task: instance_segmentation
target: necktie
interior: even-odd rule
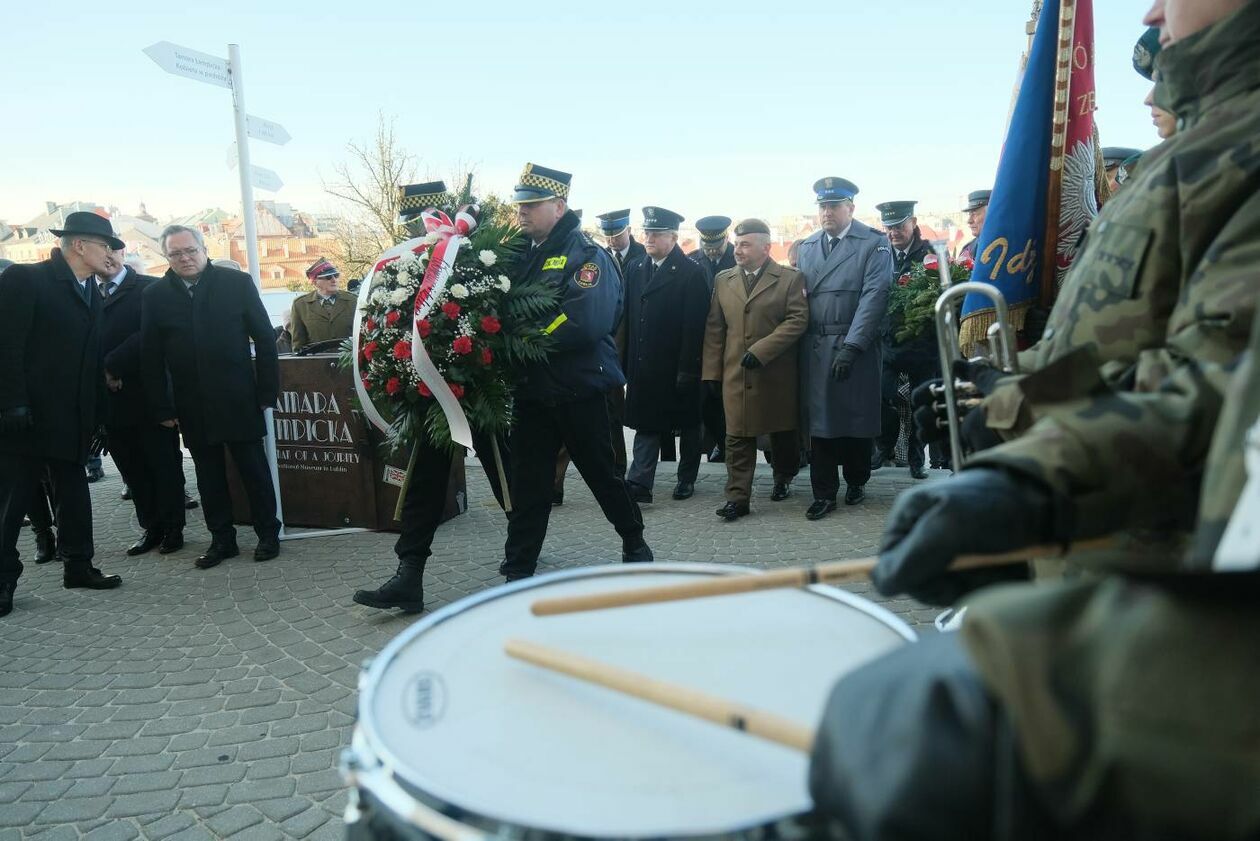
[[[899,263],[904,261],[906,257],[906,251],[899,251],[897,256],[897,260]]]
[[[321,302],[323,307],[328,307],[332,306],[333,302],[333,298],[321,298]]]
[[[839,237],[830,237],[829,240],[828,255],[834,252],[838,246],[840,241]]]
[[[750,295],[756,283],[756,273],[744,272],[744,282],[746,291],[746,295]]]
[[[650,283],[656,269],[655,263],[649,260],[647,264],[646,271],[646,279],[648,283]]]
[[[113,288],[112,284],[108,281],[100,281],[98,287],[100,291],[102,298],[108,298],[112,295]]]

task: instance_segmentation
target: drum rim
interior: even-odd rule
[[[572,579],[618,575],[643,575],[661,571],[716,575],[764,574],[766,570],[756,567],[696,562],[663,562],[650,564],[609,565],[558,570],[485,590],[454,602],[414,623],[389,642],[361,673],[359,683],[358,719],[356,725],[365,747],[372,752],[371,759],[424,797],[427,804],[443,814],[460,813],[478,819],[507,825],[524,826],[505,819],[473,812],[432,792],[427,783],[414,780],[396,755],[385,746],[371,713],[376,688],[384,671],[414,639],[435,627],[485,603],[553,582]],[[861,596],[830,585],[810,585],[802,589],[858,610],[894,631],[908,643],[917,642],[918,636],[908,624],[890,611]],[[727,834],[740,833],[795,817],[797,813],[788,813],[770,820],[731,829]],[[559,836],[563,833],[538,827],[527,828]]]

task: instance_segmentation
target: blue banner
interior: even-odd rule
[[[1060,0],[1048,0],[1043,7],[1003,150],[988,210],[976,251],[972,280],[997,286],[1011,307],[1021,309],[1039,298],[1039,279],[1045,244],[1058,40]],[[967,331],[968,316],[994,312],[990,301],[983,296],[968,295],[962,309],[963,330],[983,337],[984,329]]]

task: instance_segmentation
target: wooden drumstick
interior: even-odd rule
[[[541,599],[531,604],[531,612],[538,617],[628,606],[684,600],[784,588],[797,588],[815,584],[833,584],[867,578],[877,565],[879,558],[865,558],[856,560],[832,562],[753,575],[719,576],[696,582],[578,596]],[[1031,558],[1056,558],[1065,555],[1062,545],[1030,547],[996,554],[959,556],[950,566],[951,572],[999,566],[1027,560]],[[1073,552],[1111,548],[1115,545],[1113,537],[1078,542],[1071,547]]]
[[[658,680],[602,662],[518,639],[505,642],[505,652],[516,659],[661,706],[765,739],[772,742],[807,753],[812,749],[815,734],[812,729],[771,713],[755,709],[682,686]]]

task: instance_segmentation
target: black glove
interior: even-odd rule
[[[94,457],[98,457],[108,454],[108,436],[105,427],[101,426],[94,432],[89,445],[89,453]]]
[[[986,397],[993,393],[999,380],[1010,375],[983,361],[955,360],[953,367],[953,372],[956,380],[962,380],[974,384],[979,391],[981,397]]]
[[[1050,310],[1037,306],[1031,306],[1025,314],[1024,326],[1020,334],[1028,346],[1037,343],[1042,337],[1048,322]]]
[[[698,381],[698,375],[682,372],[676,374],[675,390],[678,395],[685,395],[691,391]]]
[[[947,416],[944,406],[944,396],[932,393],[934,388],[940,389],[944,381],[938,378],[923,383],[911,392],[911,406],[916,432],[921,443],[928,444],[948,439]],[[937,408],[938,401],[941,406]]]
[[[975,589],[1000,581],[1025,580],[1030,575],[1026,562],[961,572],[947,572],[949,565],[960,555],[996,553],[1064,541],[1070,532],[1067,523],[1068,503],[1036,480],[989,468],[967,469],[951,478],[919,485],[900,495],[888,517],[878,564],[871,577],[875,587],[885,596],[907,594],[926,603],[945,607]]]
[[[968,453],[977,453],[997,446],[1002,443],[1001,437],[994,431],[987,426],[987,413],[982,405],[967,413],[961,421],[961,437],[963,449]]]
[[[760,360],[751,352],[746,352],[742,358],[740,363],[743,368],[751,370],[760,368],[762,364]]]
[[[27,406],[19,406],[0,410],[0,432],[7,433],[23,433],[33,427],[33,419]]]
[[[714,399],[721,400],[722,398],[722,383],[719,381],[704,381],[704,385],[709,395]]]
[[[861,353],[861,349],[854,345],[846,343],[836,352],[831,367],[831,377],[838,381],[843,381],[849,378],[853,364]]]

